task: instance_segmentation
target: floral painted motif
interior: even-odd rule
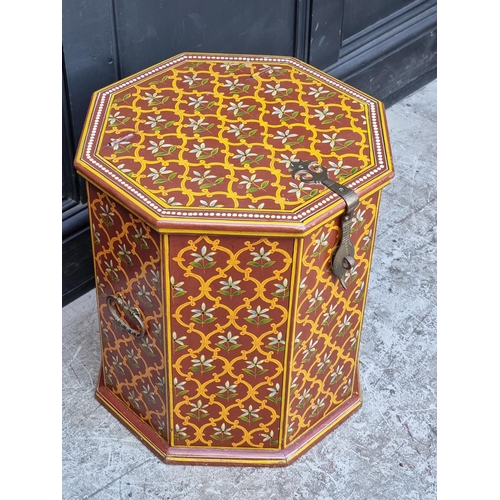
[[[129,178],[163,207],[206,207],[212,209],[237,208],[249,211],[264,210],[291,212],[328,192],[324,187],[311,187],[293,180],[287,169],[291,162],[305,158],[320,159],[325,166],[349,163],[349,167],[331,170],[333,178],[346,179],[371,167],[374,156],[365,117],[367,113],[366,103],[351,100],[347,94],[313,78],[305,72],[288,64],[272,65],[261,63],[207,62],[202,60],[179,65],[170,71],[159,73],[116,93],[110,103],[102,129],[99,156]],[[218,203],[206,198],[206,190],[217,191]],[[244,186],[244,190],[235,189],[236,185]]]
[[[100,315],[101,336],[103,341],[103,360],[104,382],[109,390],[139,416],[164,439],[166,439],[166,391],[164,385],[165,366],[163,333],[161,324],[163,316],[161,300],[160,243],[158,235],[136,218],[131,218],[129,212],[92,186],[89,191],[89,212],[94,235],[94,253]],[[145,324],[152,335],[136,340],[122,328],[109,313],[106,303],[106,296],[121,293],[129,305],[137,307],[143,312]],[[184,338],[178,337],[176,345],[181,348]],[[176,283],[174,289],[181,290],[181,283]],[[150,362],[154,368],[148,368]]]
[[[332,276],[329,266],[329,261],[338,233],[338,220],[333,220],[316,229],[304,242],[304,247],[298,296],[299,301],[290,390],[286,442],[291,443],[297,440],[317,422],[343,405],[354,394],[362,316],[362,305],[366,291],[365,286],[369,269],[370,252],[363,244],[367,237],[371,238],[376,220],[379,194],[375,194],[367,200],[363,200],[353,216],[355,220],[351,237],[354,243],[356,265],[351,268],[347,277],[348,289],[344,290]]]
[[[171,377],[177,390],[173,394],[171,422],[188,435],[174,441],[177,446],[236,446],[244,448],[277,448],[283,440],[284,429],[281,424],[284,412],[282,395],[284,359],[291,327],[287,312],[290,306],[290,297],[293,245],[293,239],[275,241],[267,238],[251,239],[235,236],[230,247],[223,246],[221,240],[205,236],[194,239],[178,235],[169,237],[171,259],[169,268],[172,335]],[[260,433],[252,432],[253,426],[258,421],[266,430]],[[264,289],[261,280],[267,276],[273,276]],[[205,418],[214,423],[210,426],[204,425]],[[183,292],[182,300],[178,300],[179,289]]]

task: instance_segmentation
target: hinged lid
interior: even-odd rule
[[[292,57],[183,53],[94,93],[74,164],[83,176],[109,193],[160,231],[206,229],[207,225],[219,230],[303,232],[343,206],[343,200],[322,184],[307,184],[293,178],[288,168],[295,160],[316,161],[326,167],[330,178],[354,190],[360,197],[387,184],[393,176],[392,164],[383,106],[381,102]]]

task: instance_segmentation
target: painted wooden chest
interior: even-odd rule
[[[385,114],[381,102],[292,57],[183,53],[94,93],[75,160],[76,169],[87,181],[94,257],[102,362],[96,397],[156,454],[168,463],[242,465],[287,465],[361,406],[358,353],[381,191],[394,177]]]

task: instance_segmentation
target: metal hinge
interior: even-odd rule
[[[330,179],[326,168],[314,161],[304,161],[300,160],[291,163],[289,168],[294,178],[302,182],[315,183],[321,183],[338,195],[346,202],[346,209],[341,219],[341,234],[338,247],[332,251],[331,262],[331,266],[333,274],[338,277],[343,288],[347,288],[345,280],[345,273],[355,265],[354,254],[354,247],[350,238],[350,233],[353,213],[355,209],[359,204],[359,198],[353,190]]]

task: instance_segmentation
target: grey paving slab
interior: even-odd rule
[[[157,458],[95,400],[94,394],[100,359],[95,293],[90,292],[63,308],[62,403],[62,490],[64,500],[88,499],[103,500],[129,499],[234,500],[262,499],[277,500],[434,500],[436,496],[436,444],[437,440],[436,381],[436,111],[436,80],[389,109],[387,113],[396,174],[395,179],[383,192],[360,350],[360,367],[363,396],[362,408],[295,462],[284,468],[225,467],[166,465]]]

